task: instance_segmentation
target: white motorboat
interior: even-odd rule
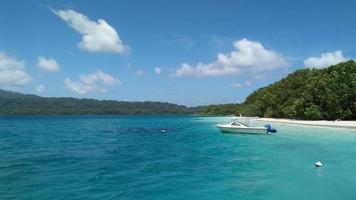
[[[220,129],[221,132],[236,133],[258,134],[266,134],[278,132],[273,128],[268,124],[263,127],[255,127],[249,126],[237,120],[237,118],[234,118],[233,120],[226,124],[219,124],[215,125]]]

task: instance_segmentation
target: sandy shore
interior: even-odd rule
[[[300,125],[316,126],[325,127],[345,128],[349,128],[356,129],[356,121],[331,121],[321,120],[317,121],[299,120],[282,119],[268,118],[251,118],[252,120],[264,122],[277,123],[287,124]]]

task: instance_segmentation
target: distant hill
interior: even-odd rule
[[[34,95],[28,95],[15,92],[0,90],[0,115],[51,115],[96,114],[149,115],[171,114],[172,115],[188,114],[211,115],[238,115],[296,119],[307,119],[314,120],[321,119],[332,120],[336,119],[351,120],[356,120],[356,62],[352,61],[348,61],[322,69],[300,69],[290,74],[285,78],[266,87],[261,88],[255,91],[247,97],[244,103],[238,104],[229,104],[202,106],[191,108],[185,106],[168,103],[158,102],[133,102],[105,100],[66,98],[42,97]]]
[[[240,104],[229,104],[204,106],[198,109],[198,114],[207,115],[227,115],[232,114],[236,115],[268,117],[280,118],[303,119],[316,120],[320,119],[331,120],[337,119],[350,120],[356,120],[356,63],[351,60],[349,61],[321,69],[311,69],[307,68],[298,70],[290,74],[285,78],[266,87],[261,88],[255,91],[247,97],[244,103]]]
[[[50,98],[33,95],[27,95],[15,92],[0,90],[0,115],[69,115],[78,114],[111,114],[134,115],[138,114],[145,115],[175,114],[193,114],[193,109],[185,106],[168,103],[156,102],[128,102],[124,101],[102,100],[87,99],[65,98],[64,97],[58,98]]]

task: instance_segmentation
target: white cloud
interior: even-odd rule
[[[141,69],[137,69],[139,70],[135,70],[137,71],[135,72],[137,76],[141,76],[144,75],[144,71]]]
[[[46,71],[51,72],[55,72],[59,71],[60,67],[60,66],[55,59],[51,58],[47,58],[40,56],[39,55],[37,63],[38,67]]]
[[[334,52],[332,52],[322,53],[320,57],[309,57],[308,59],[304,60],[304,65],[307,67],[311,67],[320,68],[327,67],[331,65],[338,64],[338,63],[346,61],[348,59],[343,56],[342,51],[338,50]]]
[[[6,54],[2,52],[0,52],[0,85],[8,87],[15,87],[25,85],[31,82],[32,78],[26,71],[25,62],[21,60],[17,60],[16,58],[11,57]]]
[[[160,75],[161,73],[161,68],[157,67],[156,68],[155,66],[154,71],[157,75]]]
[[[243,83],[231,83],[230,86],[231,87],[235,88],[248,87],[252,85],[251,81],[247,80]]]
[[[178,77],[189,76],[193,74],[194,72],[194,68],[190,66],[190,65],[186,63],[182,63],[180,68],[179,68],[170,76],[174,77]]]
[[[92,85],[87,85],[84,83],[77,81],[73,81],[68,78],[67,77],[64,81],[65,86],[71,91],[74,92],[81,94],[85,94],[89,92],[94,90],[96,88]]]
[[[82,40],[77,46],[81,49],[91,52],[99,52],[118,53],[120,54],[129,52],[129,47],[125,46],[119,36],[116,30],[111,26],[104,20],[99,18],[97,22],[91,20],[86,16],[73,10],[68,10],[52,10],[55,14],[65,21],[66,21],[68,25],[78,32],[79,34],[83,35]]]
[[[242,84],[240,83],[232,83],[231,82],[230,87],[237,88],[243,87],[242,86]]]
[[[108,74],[105,73],[100,70],[97,71],[97,72],[90,74],[84,74],[79,76],[80,80],[85,83],[85,84],[90,85],[94,84],[96,82],[100,82],[104,84],[111,85],[121,84],[120,80],[117,79]]]
[[[234,42],[234,50],[228,54],[219,53],[216,60],[213,62],[205,64],[200,62],[194,68],[186,64],[182,64],[180,68],[172,75],[175,76],[185,76],[194,75],[198,77],[205,76],[239,75],[244,70],[254,73],[263,71],[268,70],[273,70],[282,67],[288,66],[288,63],[283,56],[279,53],[272,50],[266,49],[260,42],[247,40],[248,39],[242,39]],[[183,71],[187,73],[179,73]]]
[[[43,85],[37,85],[36,88],[36,93],[41,93],[45,91],[45,86]]]
[[[245,86],[251,86],[252,85],[251,81],[246,80],[245,82]]]
[[[95,86],[91,85],[86,85],[86,84],[79,81],[72,81],[71,79],[67,78],[66,78],[64,82],[66,87],[71,91],[74,92],[81,94],[85,94],[89,92],[94,90],[95,88]]]
[[[84,74],[79,76],[80,81],[72,81],[71,79],[67,78],[65,79],[64,83],[66,87],[67,88],[71,91],[80,94],[86,94],[90,92],[97,92],[104,93],[108,91],[107,89],[102,87],[102,85],[118,85],[122,84],[122,82],[114,77],[99,70],[97,72],[90,74]]]

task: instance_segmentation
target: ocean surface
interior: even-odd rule
[[[225,117],[157,116],[28,116],[10,117],[2,116],[0,120],[0,200],[15,199],[53,200],[92,199],[212,199],[269,199],[273,200],[328,199],[356,199],[356,130],[331,128],[321,128],[272,124],[279,132],[274,135],[223,134],[215,127],[216,123],[230,121]],[[319,160],[325,165],[321,168],[316,168],[312,165]],[[167,133],[160,133],[163,128]]]

